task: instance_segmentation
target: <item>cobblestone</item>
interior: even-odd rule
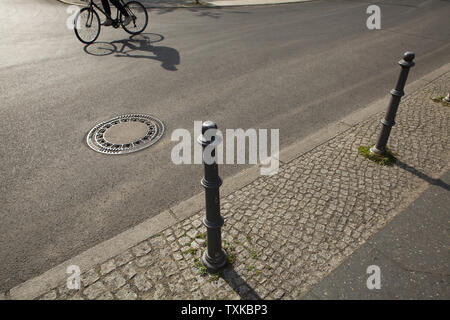
[[[142,268],[147,267],[153,264],[155,260],[154,261],[155,257],[151,254],[148,254],[148,255],[138,258],[135,263],[136,263],[137,266]]]
[[[133,280],[134,285],[139,291],[140,292],[145,292],[153,288],[153,285],[151,281],[143,274],[138,274],[140,275],[136,276]]]
[[[115,263],[117,267],[121,266],[125,264],[132,259],[133,259],[133,255],[131,252],[127,251],[117,257],[115,260]]]
[[[117,271],[110,273],[110,274],[103,278],[103,281],[110,289],[115,290],[125,285],[126,281],[125,278],[118,272]]]
[[[136,269],[133,262],[130,262],[122,268],[122,272],[125,276],[128,279],[132,279],[137,273]]]
[[[40,300],[56,300],[57,296],[57,294],[56,290],[53,290],[51,291],[40,298]]]
[[[130,285],[126,285],[115,294],[116,297],[121,300],[136,300],[138,296],[137,295],[131,288]]]
[[[88,287],[91,284],[98,280],[100,277],[98,273],[95,269],[92,269],[87,272],[83,274],[81,274],[81,283],[82,283],[84,287]]]
[[[136,246],[137,247],[132,248],[132,252],[138,257],[145,255],[151,251],[151,248],[147,241],[145,241]]]
[[[116,266],[114,262],[114,260],[109,260],[100,266],[100,271],[101,275],[103,275],[107,274],[112,271],[116,268]]]
[[[84,288],[83,294],[90,300],[92,300],[96,298],[102,294],[106,292],[107,292],[107,288],[105,286],[102,282],[99,281],[92,284],[92,285],[85,289]]]
[[[114,300],[114,297],[110,292],[106,292],[102,294],[96,299],[99,300]]]

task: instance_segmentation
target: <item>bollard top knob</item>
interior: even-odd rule
[[[213,129],[217,129],[217,124],[215,122],[211,121],[205,121],[204,123],[203,121],[202,128],[202,133],[203,135],[208,131],[206,130]]]
[[[221,141],[220,137],[213,135],[208,140],[205,136],[206,132],[211,129],[215,131],[212,132],[216,132],[217,128],[217,124],[215,122],[211,121],[204,121],[202,125],[202,134],[198,137],[197,142],[204,146],[205,146],[209,145],[213,143],[219,144]]]
[[[404,53],[403,59],[398,62],[401,67],[406,68],[410,68],[414,66],[416,64],[412,61],[415,57],[415,53],[411,51],[408,51]]]
[[[408,61],[406,62],[411,62],[415,57],[415,53],[411,51],[408,51],[404,53],[403,60]]]

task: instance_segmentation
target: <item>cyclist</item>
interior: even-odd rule
[[[110,0],[113,5],[123,14],[125,18],[122,25],[127,26],[132,20],[132,19],[124,7],[119,1],[120,0]],[[107,15],[106,21],[102,24],[105,26],[111,26],[113,22],[114,21],[110,18],[111,16],[111,11],[110,6],[108,0],[101,0],[105,11]]]

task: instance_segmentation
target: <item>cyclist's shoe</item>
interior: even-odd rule
[[[126,16],[128,17],[125,17],[122,24],[123,26],[127,26],[132,20],[132,17],[130,16]]]
[[[113,20],[109,18],[106,18],[105,22],[101,24],[104,26],[111,26],[113,24]]]

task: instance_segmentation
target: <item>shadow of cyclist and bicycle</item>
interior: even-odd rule
[[[153,43],[164,41],[164,36],[156,33],[143,33],[141,34],[128,37],[130,38],[108,42],[95,42],[91,44],[85,45],[84,50],[87,54],[98,56],[116,55],[115,57],[137,58],[142,59],[149,59],[159,61],[164,69],[171,71],[176,71],[177,67],[176,66],[180,64],[180,56],[178,51],[174,48],[163,46],[154,46]],[[152,53],[154,55],[148,55],[148,53]]]

